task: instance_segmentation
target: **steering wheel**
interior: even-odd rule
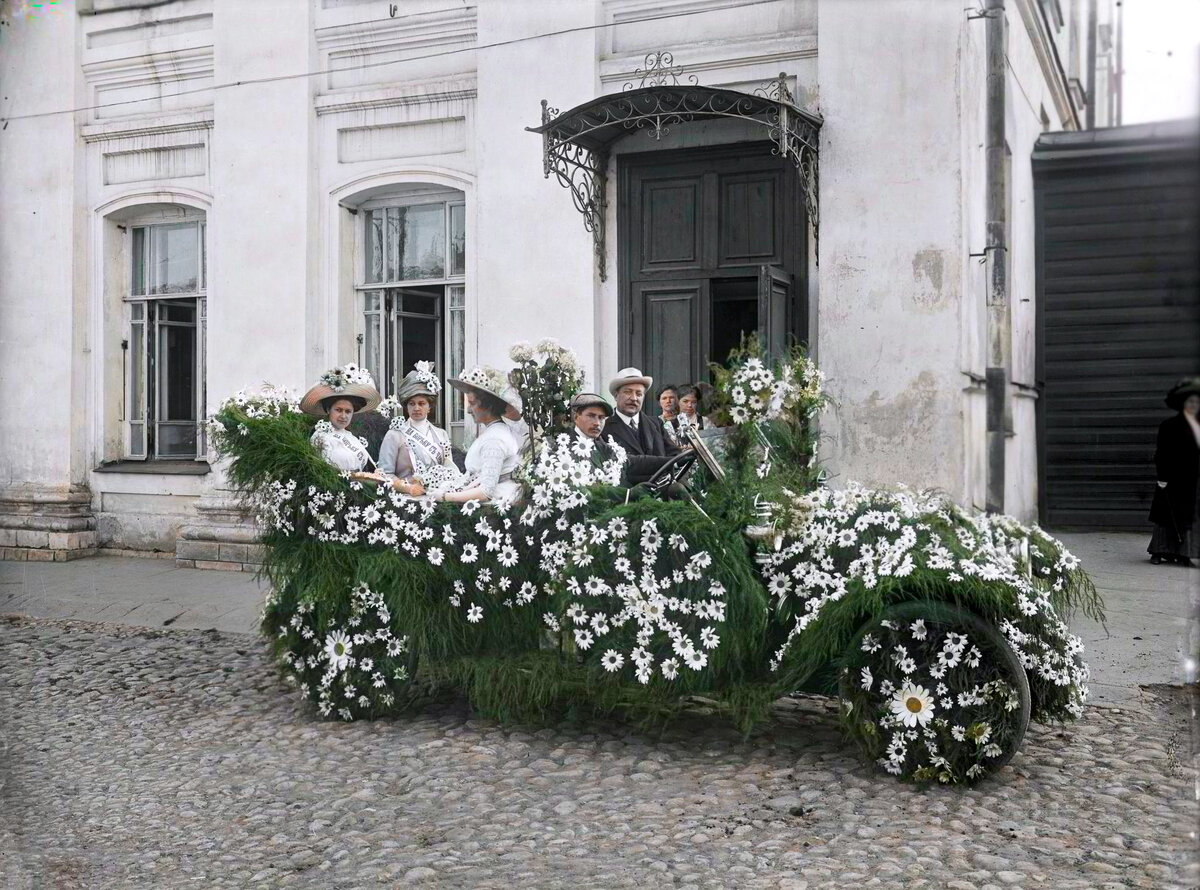
[[[668,459],[644,484],[654,495],[660,495],[664,492],[673,484],[680,482],[697,459],[696,451],[689,449],[677,454]]]

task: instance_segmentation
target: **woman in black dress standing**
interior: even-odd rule
[[[1200,558],[1200,487],[1197,483],[1200,475],[1200,376],[1182,380],[1171,389],[1166,398],[1167,405],[1179,412],[1159,426],[1155,456],[1157,485],[1149,518],[1155,527],[1148,549],[1153,565],[1167,560],[1192,565],[1191,560]]]

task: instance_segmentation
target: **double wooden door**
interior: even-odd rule
[[[661,383],[681,383],[707,379],[709,362],[723,363],[744,334],[756,332],[769,351],[779,355],[792,342],[806,340],[807,313],[803,303],[804,241],[803,204],[794,167],[771,153],[769,144],[749,143],[724,147],[625,157],[618,163],[621,312],[621,364],[637,366]]]

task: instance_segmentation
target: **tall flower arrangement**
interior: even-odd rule
[[[522,396],[525,419],[535,440],[564,425],[568,417],[570,400],[583,386],[583,371],[578,359],[572,351],[551,338],[540,340],[534,347],[526,343],[515,344],[508,353],[517,366],[510,372],[510,381]]]

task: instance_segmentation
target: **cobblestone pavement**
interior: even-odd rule
[[[193,631],[160,631],[55,620],[0,618],[0,781],[0,883],[1,887],[367,887],[408,885],[493,888],[654,888],[675,885],[748,888],[893,887],[1190,888],[1198,883],[1196,862],[1188,862],[1197,826],[1185,704],[1179,691],[1144,697],[1136,708],[1094,708],[1072,728],[1033,726],[1023,751],[997,781],[967,792],[937,787],[924,793],[869,770],[840,742],[832,701],[806,697],[780,704],[775,721],[747,738],[698,712],[657,739],[615,723],[553,728],[509,727],[469,718],[460,704],[433,705],[405,719],[355,724],[321,722],[280,680],[254,637]]]

